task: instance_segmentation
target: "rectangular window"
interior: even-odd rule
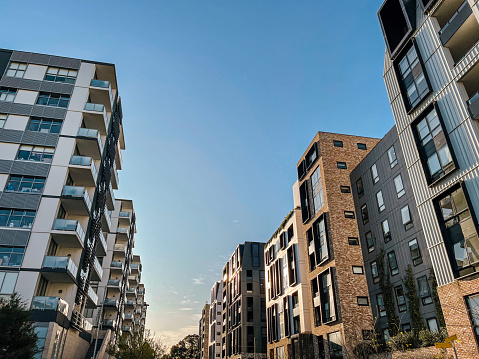
[[[392,237],[391,236],[390,230],[388,222],[388,220],[387,219],[382,222],[381,221],[381,226],[383,234],[383,236],[385,243],[386,243],[390,241]]]
[[[11,102],[13,102],[15,98],[17,91],[16,89],[10,88],[6,88],[2,87],[1,89],[0,87],[0,101]]]
[[[357,299],[357,304],[360,306],[369,306],[369,302],[368,297],[358,296]]]
[[[34,211],[23,210],[11,209],[0,209],[0,227],[23,228],[31,228],[33,224],[34,219],[36,212]]]
[[[53,156],[54,152],[54,148],[49,147],[31,146],[21,145],[19,151],[17,155],[17,159],[20,160],[34,161],[51,163]]]
[[[342,345],[341,334],[338,330],[338,332],[330,333],[328,334],[329,352],[330,356],[328,356],[332,359],[341,359],[343,358]]]
[[[323,189],[322,186],[321,173],[320,166],[318,166],[311,176],[311,180],[313,192],[313,200],[315,211],[315,213],[319,213],[318,212],[324,205]]]
[[[306,223],[310,218],[310,213],[309,204],[307,182],[308,181],[304,181],[300,187],[301,210],[303,223]]]
[[[253,243],[251,244],[252,258],[252,265],[256,267],[260,266],[259,251],[259,244],[257,243]]]
[[[23,78],[24,75],[27,67],[27,64],[15,62],[11,62],[6,73],[6,76],[10,77]]]
[[[333,142],[335,147],[343,147],[343,142],[338,140],[334,140]]]
[[[17,279],[18,275],[18,272],[8,272],[0,271],[0,294],[5,295],[9,295],[13,294]]]
[[[347,169],[347,165],[346,162],[337,162],[337,168],[342,169]]]
[[[376,297],[378,311],[379,317],[385,317],[387,313],[386,312],[383,296],[382,294],[377,294]]]
[[[0,128],[3,128],[8,117],[8,115],[6,114],[0,114]]]
[[[359,239],[356,237],[348,237],[348,241],[349,245],[359,245]]]
[[[402,197],[405,193],[401,175],[398,175],[398,176],[394,178],[394,182],[398,198]]]
[[[53,133],[57,134],[61,132],[60,131],[62,126],[62,121],[43,118],[40,118],[32,117],[29,122],[28,127],[27,125],[27,130],[32,131],[46,133]]]
[[[430,91],[416,48],[414,44],[411,48],[401,60],[397,68],[399,77],[399,81],[405,102],[406,109],[409,111],[417,105],[428,95]]]
[[[249,279],[253,279],[253,271],[251,270],[247,270],[246,273],[246,278]]]
[[[354,274],[364,274],[364,270],[362,266],[352,266],[353,275]]]
[[[18,267],[21,265],[24,254],[25,248],[23,247],[10,247],[0,246],[0,266],[9,266]]]
[[[387,152],[390,165],[391,168],[395,167],[397,165],[398,161],[397,159],[395,150],[394,146],[393,146],[389,148]]]
[[[352,219],[354,219],[355,218],[354,213],[353,211],[344,211],[344,214],[345,218]]]
[[[406,312],[407,310],[406,299],[402,286],[398,286],[394,288],[394,289],[396,297],[396,302],[398,307],[398,311],[401,312]]]
[[[70,98],[70,96],[65,94],[58,94],[54,93],[40,92],[36,104],[38,105],[42,105],[56,107],[67,108]]]
[[[368,250],[368,252],[370,252],[374,251],[374,243],[372,233],[371,231],[370,231],[365,234],[366,242]]]
[[[5,192],[23,192],[30,193],[28,192],[37,193],[42,193],[45,183],[46,178],[37,177],[23,176],[19,176],[11,175],[5,187]]]
[[[327,237],[324,216],[321,216],[313,225],[313,230],[315,246],[316,257],[316,261],[318,265],[329,257],[327,241]]]
[[[476,294],[466,297],[466,302],[470,319],[472,324],[473,329],[476,339],[477,342],[479,342],[479,294]]]
[[[362,178],[359,178],[356,182],[356,186],[359,199],[360,198],[364,195],[364,189],[363,185]]]
[[[439,328],[438,323],[436,318],[429,318],[431,319],[427,319],[427,323],[428,329],[432,332],[439,332]]]
[[[375,261],[374,261],[370,263],[371,268],[371,272],[374,284],[379,282],[379,274],[377,266],[377,262]]]
[[[411,217],[411,212],[410,214],[409,206],[407,205],[401,209],[401,212],[402,222],[406,231],[414,227],[413,221]]]
[[[423,263],[423,262],[419,246],[418,245],[417,239],[414,239],[409,242],[409,247],[412,261],[414,266],[416,266]]]
[[[367,150],[367,148],[366,144],[362,143],[357,143],[357,145],[358,149],[363,150]]]
[[[367,205],[365,204],[364,203],[361,207],[361,214],[363,225],[367,224],[369,222],[369,218],[368,214]]]
[[[421,298],[422,302],[423,305],[427,305],[433,303],[433,302],[430,291],[428,281],[426,276],[422,276],[417,279],[419,291],[419,297]]]
[[[385,210],[385,206],[383,198],[382,191],[378,191],[380,192],[377,192],[376,196],[378,208],[378,211],[381,212]]]
[[[475,272],[479,269],[479,240],[474,221],[469,208],[469,201],[462,186],[440,198],[436,203],[440,216],[439,220],[446,245],[456,276],[460,276]]]
[[[322,273],[318,276],[320,288],[321,304],[321,310],[323,323],[331,322],[336,320],[334,292],[333,288],[331,270],[329,269]]]
[[[340,186],[340,189],[341,193],[351,193],[351,189],[350,186]]]
[[[379,181],[379,177],[376,164],[373,164],[370,169],[373,182],[373,184],[375,184]]]
[[[398,265],[395,253],[396,252],[392,251],[387,254],[388,258],[388,261],[391,274],[393,276],[399,273]]]
[[[452,151],[449,147],[445,131],[436,106],[435,104],[428,113],[423,117],[422,115],[412,126],[413,131],[421,160],[428,182],[431,183],[436,181],[445,176],[456,168],[454,163]]]
[[[78,71],[76,70],[66,69],[54,67],[48,67],[44,80],[47,81],[59,82],[63,82],[71,84],[74,84],[77,76]]]

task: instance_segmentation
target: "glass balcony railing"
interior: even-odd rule
[[[76,265],[70,257],[50,256],[45,256],[42,267],[43,269],[60,270],[65,270],[69,273],[76,279],[78,269]]]
[[[92,205],[90,197],[86,188],[87,187],[69,186],[64,186],[62,192],[62,196],[67,197],[79,198],[83,198],[88,209],[89,210],[91,210],[91,205]]]
[[[119,217],[123,217],[130,218],[131,216],[131,212],[124,211],[120,211],[119,213]]]
[[[85,128],[79,128],[78,133],[77,131],[77,136],[81,137],[85,137],[94,139],[98,139],[99,142],[100,140],[100,135],[98,130]]]
[[[111,328],[115,328],[116,324],[114,320],[108,319],[103,319],[102,322],[102,327]]]
[[[105,299],[103,305],[106,307],[118,307],[118,300],[112,299]]]
[[[135,301],[132,300],[128,300],[125,302],[127,306],[133,306],[135,305]]]
[[[96,306],[98,302],[98,296],[97,294],[91,286],[89,286],[87,293],[89,297]]]
[[[130,268],[133,269],[138,270],[139,268],[139,264],[130,264]]]
[[[76,328],[81,329],[90,333],[93,327],[91,323],[87,320],[86,320],[82,314],[75,310],[73,310],[72,314],[71,325]]]
[[[136,294],[136,289],[134,288],[128,288],[126,291],[127,294]]]
[[[122,331],[127,332],[131,332],[131,327],[129,326],[122,326]]]
[[[102,277],[103,271],[102,266],[99,261],[97,257],[94,257],[94,265],[95,269],[97,272],[100,278]]]
[[[101,244],[105,251],[107,250],[107,244],[102,231],[99,231],[99,233],[98,238]]]
[[[69,231],[74,232],[78,235],[81,240],[81,242],[83,242],[85,237],[85,233],[79,222],[80,221],[75,220],[61,219],[55,219],[52,229],[54,230]]]
[[[126,245],[122,244],[115,244],[113,248],[115,252],[116,251],[126,252]]]
[[[123,263],[120,261],[112,261],[111,266],[113,268],[122,268],[123,270]]]
[[[96,181],[97,175],[97,171],[92,158],[91,157],[83,156],[77,156],[73,155],[70,159],[70,164],[73,165],[86,166],[90,166],[93,176]]]
[[[127,227],[118,227],[117,229],[117,233],[123,234],[127,234],[125,235],[129,236],[129,228]]]
[[[125,313],[125,319],[131,319],[129,320],[133,319],[133,313]]]
[[[92,79],[90,85],[90,86],[102,88],[109,88],[110,86],[110,85],[109,81],[105,81],[96,79]]]
[[[120,280],[116,279],[115,280],[109,279],[111,280],[108,280],[107,284],[108,286],[112,286],[119,287],[120,285]]]
[[[57,311],[67,316],[68,314],[68,310],[69,306],[67,302],[61,298],[57,297],[35,296],[32,299],[31,310],[52,310]]]
[[[90,103],[85,103],[84,111],[88,111],[103,112],[104,108],[104,105],[100,104]]]
[[[130,275],[132,276],[128,276],[128,280],[130,281],[134,281],[136,282],[138,281],[138,277],[134,275]]]
[[[105,206],[104,213],[104,217],[105,217],[107,224],[108,222],[108,227],[111,228],[111,216],[109,211],[108,210],[106,204]]]

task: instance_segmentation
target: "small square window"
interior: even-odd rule
[[[360,306],[369,306],[369,302],[368,297],[366,297],[358,296],[357,299],[357,304]]]
[[[253,279],[253,271],[251,270],[247,270],[246,272],[247,276],[246,274],[247,279]]]
[[[253,283],[247,283],[247,291],[248,293],[252,293],[253,291]]]
[[[364,274],[364,271],[363,266],[352,266],[353,275],[354,274]]]
[[[353,211],[344,211],[344,214],[345,218],[352,219],[354,219],[355,218],[354,213]]]
[[[347,165],[346,162],[337,162],[337,168],[342,169],[347,169]]]
[[[363,150],[367,150],[367,148],[366,144],[362,143],[357,143],[357,145],[358,149]]]
[[[351,193],[351,189],[350,186],[340,186],[341,193]]]
[[[348,237],[348,241],[349,245],[359,245],[359,239],[356,237]]]
[[[343,147],[343,142],[338,140],[334,140],[333,142],[335,147]]]

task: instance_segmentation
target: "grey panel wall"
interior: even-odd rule
[[[48,174],[50,168],[50,164],[46,163],[31,162],[2,160],[0,158],[0,173],[9,173],[17,175],[24,175],[33,176],[46,177]]]
[[[41,54],[29,52],[13,51],[11,58],[11,61],[25,62],[37,64],[42,65],[64,67],[64,68],[79,69],[82,60],[70,58],[51,55]]]
[[[27,246],[31,231],[22,230],[4,229],[0,229],[0,245]]]

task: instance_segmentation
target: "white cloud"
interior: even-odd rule
[[[198,332],[198,327],[197,325],[193,325],[191,326],[183,327],[176,331],[161,331],[156,334],[161,338],[164,343],[170,347],[176,344],[177,343],[186,336],[190,334],[197,334]]]
[[[202,275],[201,275],[197,278],[192,278],[194,286],[195,285],[202,285],[206,283],[204,283],[205,277]]]
[[[180,308],[177,310],[182,311],[191,311],[194,309],[192,308],[187,307],[185,308]]]

